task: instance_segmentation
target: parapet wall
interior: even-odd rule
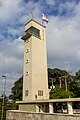
[[[55,114],[41,113],[37,113],[27,112],[15,110],[13,111],[14,110],[10,111],[7,111],[7,113],[6,120],[80,120],[80,115],[78,114],[71,115],[65,114],[61,114],[55,113]]]

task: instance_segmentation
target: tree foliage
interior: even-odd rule
[[[18,78],[20,79],[18,80],[14,83],[14,87],[13,85],[11,92],[12,90],[12,94],[8,97],[14,101],[18,101],[17,100],[19,101],[22,100],[22,93],[23,81],[23,77],[20,77],[22,78]]]
[[[2,112],[2,105],[3,107],[3,111],[4,109],[3,114],[3,120],[6,120],[6,110],[10,110],[9,109],[7,102],[8,104],[8,99],[5,95],[4,100],[4,107],[3,104],[3,96],[1,96],[0,99],[0,118],[1,120]]]
[[[68,72],[67,71],[56,68],[52,69],[53,68],[48,68],[48,83],[49,89],[52,84],[52,79],[54,84],[55,85],[59,85],[59,77],[63,76],[68,75]]]
[[[58,85],[57,87],[50,91],[50,99],[58,99],[67,98],[71,98],[75,95],[73,93],[68,90],[69,91],[64,90],[64,89],[59,87]]]
[[[80,69],[77,73],[76,71],[76,75],[72,78],[74,79],[70,82],[69,86],[69,90],[73,92],[74,93],[74,97],[78,97],[76,98],[80,97]]]

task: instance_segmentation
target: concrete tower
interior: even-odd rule
[[[26,23],[24,27],[25,27],[25,33],[22,37],[22,38],[24,41],[24,62],[23,79],[23,101],[29,101],[36,100],[49,99],[48,84],[47,71],[47,67],[46,50],[46,44],[45,27],[43,25],[37,22],[33,19],[32,19],[27,23]]]

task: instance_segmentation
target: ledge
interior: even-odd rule
[[[40,103],[47,103],[60,102],[69,102],[80,101],[80,98],[67,98],[63,99],[50,99],[40,100],[28,101],[18,101],[15,103],[22,104],[32,104],[35,103],[33,104]]]

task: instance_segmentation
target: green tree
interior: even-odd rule
[[[2,96],[0,99],[0,119],[1,119],[2,107]]]
[[[50,91],[50,99],[56,99],[69,98],[70,97],[71,98],[75,95],[73,93],[68,90],[69,91],[64,90],[64,89],[59,87],[58,85],[57,87]]]
[[[80,82],[80,71],[79,69],[77,73],[76,71],[75,79],[79,82]]]
[[[67,71],[56,68],[52,69],[53,68],[48,68],[48,83],[49,89],[51,85],[52,87],[52,84],[56,85],[59,85],[60,83],[59,78],[62,76],[68,75],[68,72]],[[53,82],[53,83],[52,83],[52,82]]]
[[[3,104],[3,94],[0,99],[0,118],[1,120],[2,112],[2,106],[3,108],[3,120],[6,120],[6,110],[8,110],[8,104],[7,106],[8,99],[5,95],[4,100],[4,107]]]
[[[23,75],[20,79],[19,77],[19,81],[18,79],[14,84],[14,85],[11,90],[12,92],[12,94],[8,97],[14,101],[21,101],[22,99],[22,94],[23,82]]]
[[[74,93],[74,97],[80,97],[80,69],[77,73],[76,71],[76,75],[72,77],[72,79],[70,83],[69,84],[69,90],[73,92]]]
[[[9,99],[13,100],[10,102],[8,100],[7,109],[8,110],[12,110],[10,109],[14,110],[18,109],[18,103],[17,105],[16,101],[21,101],[22,99],[22,95],[23,81],[23,76],[21,76],[14,84],[14,85],[11,90],[12,92],[12,93],[9,97]]]
[[[74,96],[74,94],[68,90],[69,91],[63,90],[65,89],[58,87],[60,86],[56,86],[54,90],[53,88],[50,92],[50,99],[59,99],[66,98],[70,98]],[[67,104],[65,103],[55,103],[56,105],[56,111],[59,109],[63,111],[63,108],[66,108]]]
[[[69,84],[69,90],[73,92],[75,98],[76,98],[80,97],[80,70],[78,70],[75,75],[76,76],[72,76],[72,79],[70,83]],[[80,110],[80,102],[74,102],[73,108],[74,107],[75,108],[79,108]]]

